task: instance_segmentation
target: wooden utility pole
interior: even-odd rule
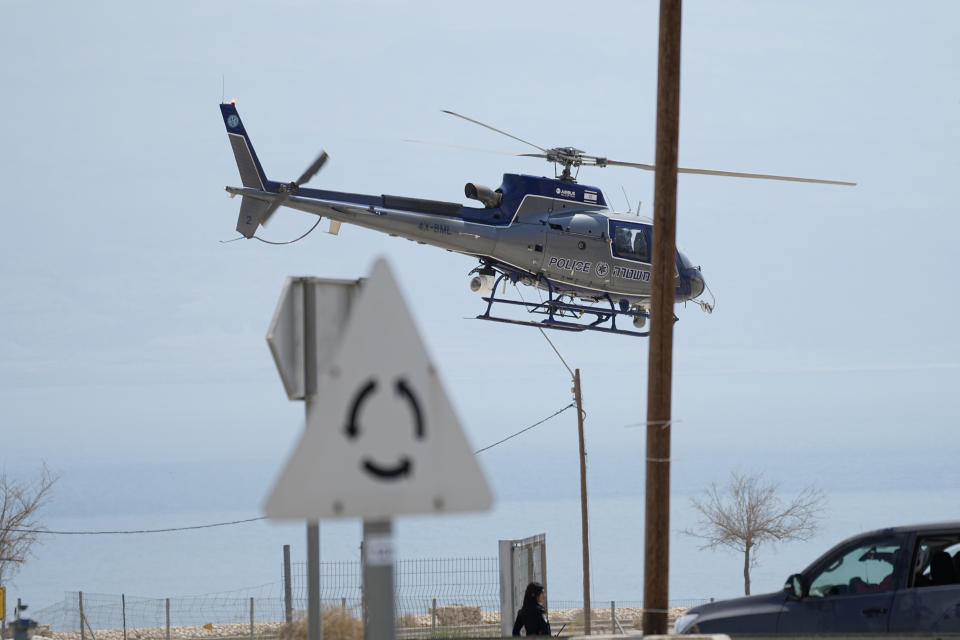
[[[589,573],[588,511],[587,504],[586,472],[582,401],[580,381],[580,370],[576,368],[574,378],[574,391],[577,408],[579,443],[580,465],[580,478],[582,525],[582,558],[583,580],[584,622],[584,635],[591,635],[591,611]]]
[[[649,344],[645,506],[644,600],[643,635],[667,634],[669,547],[669,520],[672,354],[676,258],[676,199],[678,152],[681,29],[681,0],[661,0],[659,31],[653,246],[651,292],[651,320]]]

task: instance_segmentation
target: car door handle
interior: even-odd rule
[[[873,617],[887,614],[887,608],[869,608],[862,610],[862,614],[867,617]]]

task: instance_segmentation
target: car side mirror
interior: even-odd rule
[[[788,597],[792,599],[799,600],[803,598],[804,592],[804,587],[801,575],[799,574],[792,574],[787,580],[784,586],[784,590]]]

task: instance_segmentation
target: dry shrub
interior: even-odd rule
[[[438,623],[443,626],[479,625],[482,621],[482,610],[480,606],[457,605],[439,606],[436,611]]]
[[[325,607],[322,611],[322,631],[324,640],[363,640],[363,625],[360,620],[352,616],[340,607]],[[307,620],[299,620],[284,626],[279,635],[279,640],[307,640]]]
[[[397,618],[397,627],[405,628],[416,627],[420,627],[420,622],[418,618],[415,614],[410,613],[406,613]]]

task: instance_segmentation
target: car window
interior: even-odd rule
[[[960,533],[952,533],[927,536],[923,536],[918,539],[911,572],[912,586],[916,587],[939,586],[960,583]]]
[[[896,538],[876,540],[843,550],[827,562],[826,566],[812,576],[808,592],[809,597],[820,598],[842,595],[872,593],[894,589],[894,570],[902,548],[902,539]]]

